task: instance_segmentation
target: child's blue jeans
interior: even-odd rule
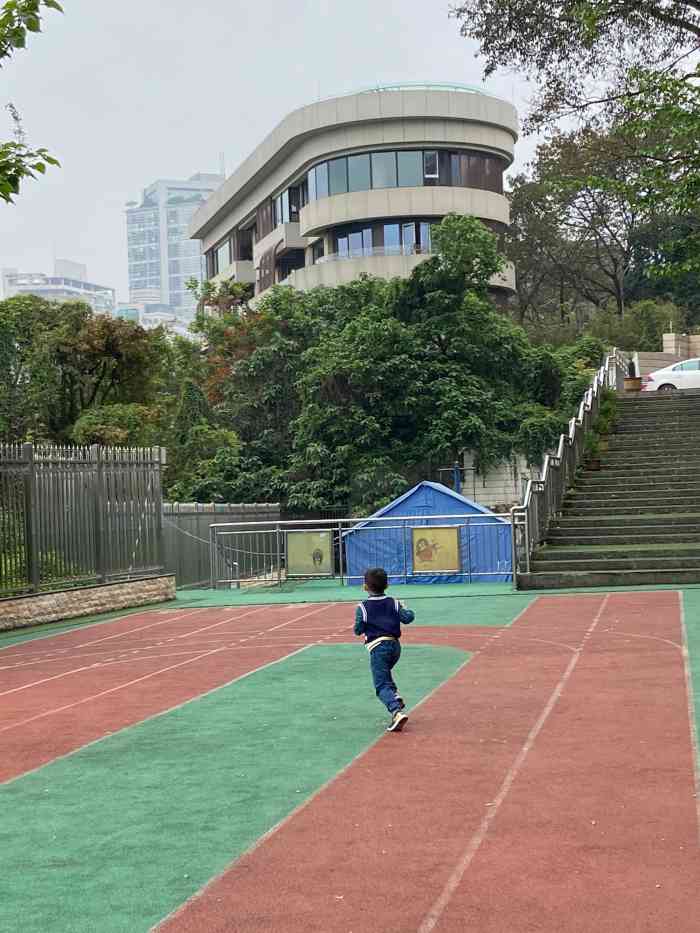
[[[370,652],[370,664],[376,695],[387,708],[391,714],[400,708],[400,704],[397,700],[397,688],[392,676],[392,669],[399,660],[401,653],[401,647],[399,641],[383,641],[376,645]]]

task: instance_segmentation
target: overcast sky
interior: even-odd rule
[[[27,51],[17,53],[0,72],[0,102],[12,101],[21,112],[29,144],[46,146],[62,163],[43,178],[26,184],[15,206],[0,206],[0,266],[51,273],[54,256],[87,264],[91,281],[117,288],[119,300],[128,300],[124,205],[158,177],[185,178],[197,172],[218,171],[222,152],[228,175],[286,113],[313,100],[381,83],[427,80],[481,84],[481,67],[472,44],[459,37],[458,23],[448,17],[448,0],[207,0],[62,0],[66,14],[47,13],[42,36],[32,37]],[[528,86],[511,75],[491,79],[485,88],[524,110]],[[529,139],[518,144],[518,165],[530,159],[534,144]],[[9,138],[10,126],[3,111],[0,121],[0,138]]]

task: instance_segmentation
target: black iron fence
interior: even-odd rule
[[[56,445],[0,444],[0,597],[138,577],[162,571],[164,566],[163,553],[161,472],[165,457],[162,448],[65,447]]]

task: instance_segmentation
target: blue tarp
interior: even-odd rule
[[[390,583],[477,582],[510,582],[512,577],[511,536],[510,522],[441,484],[423,481],[370,517],[382,521],[361,522],[344,534],[346,571],[350,583],[361,583],[367,568],[381,566],[387,571]],[[461,574],[414,574],[411,527],[437,525],[464,525],[459,529]],[[404,521],[405,516],[420,516],[418,520]]]

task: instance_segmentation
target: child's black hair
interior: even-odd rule
[[[364,581],[370,591],[374,595],[383,595],[388,585],[388,580],[386,572],[383,568],[377,568],[368,569],[365,573]]]

